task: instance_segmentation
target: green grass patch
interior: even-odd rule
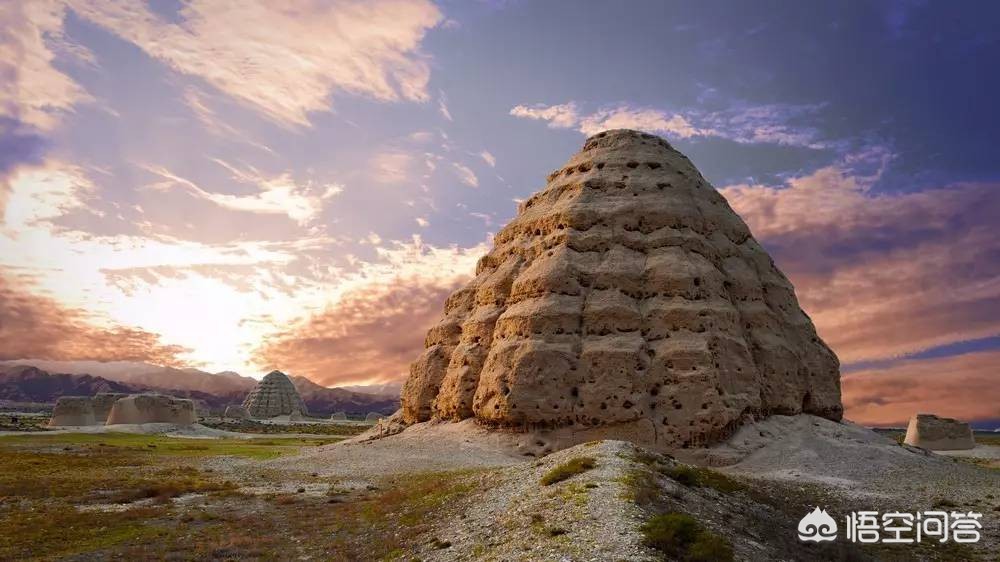
[[[691,516],[680,513],[668,513],[652,517],[641,528],[645,545],[656,549],[673,558],[691,562],[726,562],[734,559],[732,548],[728,541],[707,529]]]
[[[592,457],[577,457],[555,467],[546,473],[541,479],[541,484],[546,486],[566,480],[576,475],[581,474],[596,467],[596,460]]]
[[[302,447],[323,445],[343,440],[338,437],[238,439],[213,439],[177,438],[164,436],[121,433],[89,434],[81,433],[60,433],[56,434],[33,434],[0,436],[0,448],[8,447],[57,448],[73,447],[100,448],[102,452],[122,450],[156,456],[195,457],[220,456],[235,456],[262,460],[266,460],[297,452]]]
[[[371,425],[326,423],[301,423],[287,424],[264,423],[253,420],[244,420],[240,421],[203,421],[202,425],[217,429],[241,433],[268,434],[274,434],[278,435],[290,433],[324,435],[341,436],[347,437],[357,435],[369,429]]]
[[[619,480],[623,485],[625,489],[621,498],[639,505],[645,505],[653,503],[660,495],[661,490],[654,474],[647,470],[635,468],[630,470],[623,475]]]
[[[692,487],[708,487],[723,493],[733,493],[747,489],[746,485],[722,473],[709,469],[680,464],[661,469],[660,472],[685,486]]]
[[[110,513],[96,512],[83,513],[70,506],[56,505],[44,505],[31,508],[15,508],[0,510],[0,560],[30,560],[60,558],[99,551],[129,542],[147,540],[159,530],[146,524],[151,520],[166,513],[163,508],[150,507]]]

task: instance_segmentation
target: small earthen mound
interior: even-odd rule
[[[347,421],[347,416],[345,412],[336,412],[330,416],[330,421]]]
[[[908,445],[931,450],[966,450],[975,448],[975,442],[970,424],[949,418],[944,418],[929,414],[917,414],[910,419],[904,441]]]
[[[197,422],[194,403],[190,400],[174,398],[170,396],[155,394],[140,394],[125,397],[117,400],[112,408],[107,421],[107,425],[121,424],[167,423],[181,425],[190,425]]]
[[[65,396],[59,398],[54,408],[52,417],[48,423],[49,427],[72,426],[84,426],[99,425],[95,417],[92,398],[88,396]]]
[[[370,422],[377,422],[387,417],[383,414],[375,412],[371,412],[366,415],[365,421]]]
[[[249,419],[250,415],[244,407],[239,405],[230,405],[225,409],[224,416],[226,418],[241,420]]]
[[[298,412],[299,416],[308,415],[308,411],[304,402],[291,380],[282,372],[275,370],[266,375],[248,395],[244,401],[243,406],[253,418],[262,419],[288,415]]]
[[[494,248],[478,262],[475,279],[446,299],[443,318],[425,336],[425,352],[413,363],[401,396],[403,419],[407,425],[435,419],[456,421],[471,418],[489,426],[524,432],[556,430],[572,434],[570,439],[625,439],[659,448],[698,446],[724,439],[750,418],[808,413],[839,421],[842,411],[838,359],[817,334],[809,317],[800,308],[792,286],[744,223],[687,158],[659,137],[631,130],[613,130],[594,135],[561,169],[551,175],[547,187],[521,203],[517,216],[495,236]]]

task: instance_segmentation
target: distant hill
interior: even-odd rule
[[[403,382],[393,382],[369,385],[353,385],[336,387],[349,391],[397,399],[400,397]]]
[[[33,365],[0,364],[0,401],[54,403],[62,396],[91,395],[101,392],[120,392],[127,393],[158,392],[196,400],[201,409],[220,410],[231,404],[240,404],[258,381],[230,372],[213,374],[191,369],[174,369],[139,363],[129,365],[141,371],[131,373],[119,368],[99,368],[105,375],[99,376],[77,373],[52,373]],[[324,416],[341,411],[351,414],[366,414],[370,412],[393,413],[399,406],[398,396],[388,397],[351,391],[339,388],[329,388],[318,385],[302,377],[290,377],[313,415]]]
[[[370,412],[377,412],[389,415],[399,408],[399,401],[398,394],[394,397],[388,397],[351,391],[343,388],[328,388],[317,384],[303,377],[291,376],[290,378],[309,409],[310,413],[314,415],[327,415],[340,411],[357,414],[366,414]]]
[[[193,369],[178,369],[166,367],[154,367],[149,370],[113,374],[103,376],[109,380],[166,389],[202,392],[215,395],[246,394],[256,385],[257,381],[249,377],[244,377],[232,372],[213,374]]]
[[[125,393],[142,392],[139,388],[88,375],[60,374],[52,374],[33,366],[15,366],[6,368],[0,374],[0,400],[19,402],[55,402],[60,396],[81,396],[92,395],[102,392],[120,392]]]

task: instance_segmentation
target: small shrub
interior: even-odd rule
[[[669,468],[663,470],[663,473],[680,484],[690,487],[700,486],[700,481],[698,473],[695,468],[685,465],[676,465],[676,466]]]
[[[547,530],[547,533],[550,537],[554,537],[564,535],[568,533],[566,529],[559,527],[552,527]]]
[[[958,507],[958,504],[948,499],[944,498],[940,498],[933,503],[933,507],[938,508],[947,508]]]
[[[664,469],[660,472],[687,487],[709,487],[723,493],[732,493],[746,489],[744,484],[724,474],[713,470],[679,464],[672,467]]]
[[[693,543],[690,545],[686,559],[691,562],[717,562],[732,561],[734,558],[733,549],[727,540],[720,536],[707,530],[703,530],[698,535]]]
[[[691,562],[727,562],[733,560],[733,553],[730,544],[723,538],[705,529],[699,522],[689,515],[678,513],[670,513],[654,516],[641,527],[645,545],[656,549],[672,557]]]
[[[574,476],[585,472],[596,467],[596,460],[592,457],[577,457],[553,468],[542,477],[541,484],[546,486],[566,480]]]
[[[623,495],[623,499],[630,501],[638,505],[643,505],[653,503],[659,496],[661,490],[656,478],[652,473],[646,470],[634,469],[627,472],[620,480],[626,489]]]

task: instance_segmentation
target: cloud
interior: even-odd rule
[[[378,182],[388,184],[400,184],[412,179],[415,175],[414,168],[415,158],[410,153],[399,150],[391,150],[377,153],[370,160],[370,177]]]
[[[64,8],[62,2],[45,0],[28,2],[0,2],[0,66],[0,115],[34,129],[45,131],[53,130],[76,104],[92,101],[92,97],[68,75],[54,67],[53,62],[60,56],[66,60],[93,61],[89,52],[79,46],[70,46],[63,30]]]
[[[223,161],[213,160],[231,172],[232,178],[241,183],[254,186],[260,193],[244,196],[238,196],[206,191],[191,181],[176,175],[163,167],[147,166],[147,170],[167,180],[152,184],[146,188],[161,190],[179,188],[184,189],[194,196],[231,210],[262,214],[284,214],[300,225],[306,225],[314,221],[322,210],[324,202],[343,191],[343,187],[337,184],[314,185],[310,182],[304,185],[297,185],[288,172],[276,176],[265,176],[252,168],[241,170]]]
[[[881,172],[863,173],[858,168],[874,164],[881,171],[888,156],[881,150],[860,158],[854,157],[775,187],[739,185],[719,190],[747,223],[795,285],[802,307],[812,316],[821,335],[846,363],[903,356],[943,345],[1000,334],[1000,239],[996,235],[996,217],[1000,215],[999,184],[968,183],[912,192],[877,193],[872,189]]]
[[[447,98],[443,91],[440,91],[438,99],[438,105],[439,113],[449,122],[454,121],[447,106]]]
[[[711,112],[699,110],[672,112],[659,109],[622,104],[602,108],[590,113],[581,112],[578,103],[572,102],[549,106],[543,104],[515,106],[510,112],[512,116],[548,122],[550,128],[574,129],[589,136],[605,130],[627,128],[684,139],[695,137],[716,137],[746,144],[764,143],[823,148],[828,144],[817,140],[819,134],[816,128],[798,124],[800,120],[817,112],[823,105],[798,105],[776,104],[756,106],[744,103],[738,103],[725,110]]]
[[[847,374],[842,377],[843,400],[845,407],[845,416],[858,423],[877,426],[900,426],[905,424],[911,416],[917,413],[929,413],[968,421],[992,419],[1000,419],[1000,387],[997,383],[997,367],[1000,363],[1000,351],[987,351],[940,358],[902,361],[886,368],[860,371]]]
[[[421,352],[425,332],[443,313],[444,302],[448,295],[470,278],[478,258],[487,249],[483,244],[470,248],[436,248],[425,244],[417,237],[410,243],[395,243],[391,248],[379,250],[379,261],[363,265],[359,272],[339,285],[340,293],[321,311],[300,320],[287,329],[271,335],[254,353],[254,360],[264,368],[281,368],[325,385],[399,380],[405,376],[409,365]]]
[[[330,111],[330,96],[338,92],[361,95],[382,101],[426,101],[430,69],[419,45],[427,32],[442,21],[442,13],[428,0],[397,0],[363,1],[356,0],[271,2],[263,0],[241,2],[236,10],[231,3],[219,0],[194,0],[184,3],[175,18],[170,20],[153,12],[144,3],[107,0],[67,0],[75,13],[132,43],[178,72],[198,77],[242,103],[284,126],[310,126],[309,112]]]
[[[550,128],[571,128],[576,127],[579,123],[581,118],[575,102],[570,102],[565,104],[546,106],[543,104],[536,104],[532,106],[518,105],[511,109],[510,115],[523,118],[538,120],[547,121]]]
[[[157,334],[133,327],[118,325],[92,317],[80,309],[67,308],[52,298],[38,293],[27,276],[19,275],[7,268],[0,268],[0,360],[23,359],[27,358],[61,360],[143,361],[161,365],[180,365],[185,363],[184,356],[189,350],[179,346],[163,344]]]
[[[11,179],[12,189],[4,208],[3,221],[4,233],[10,236],[16,236],[26,228],[49,222],[85,205],[85,200],[93,194],[96,188],[81,168],[56,161],[48,161],[36,166],[23,166]]]
[[[479,187],[479,182],[478,178],[476,175],[469,167],[457,162],[452,162],[452,167],[460,181],[464,184],[470,187]]]
[[[496,159],[494,155],[486,150],[484,150],[479,153],[479,156],[491,167],[496,167]]]

